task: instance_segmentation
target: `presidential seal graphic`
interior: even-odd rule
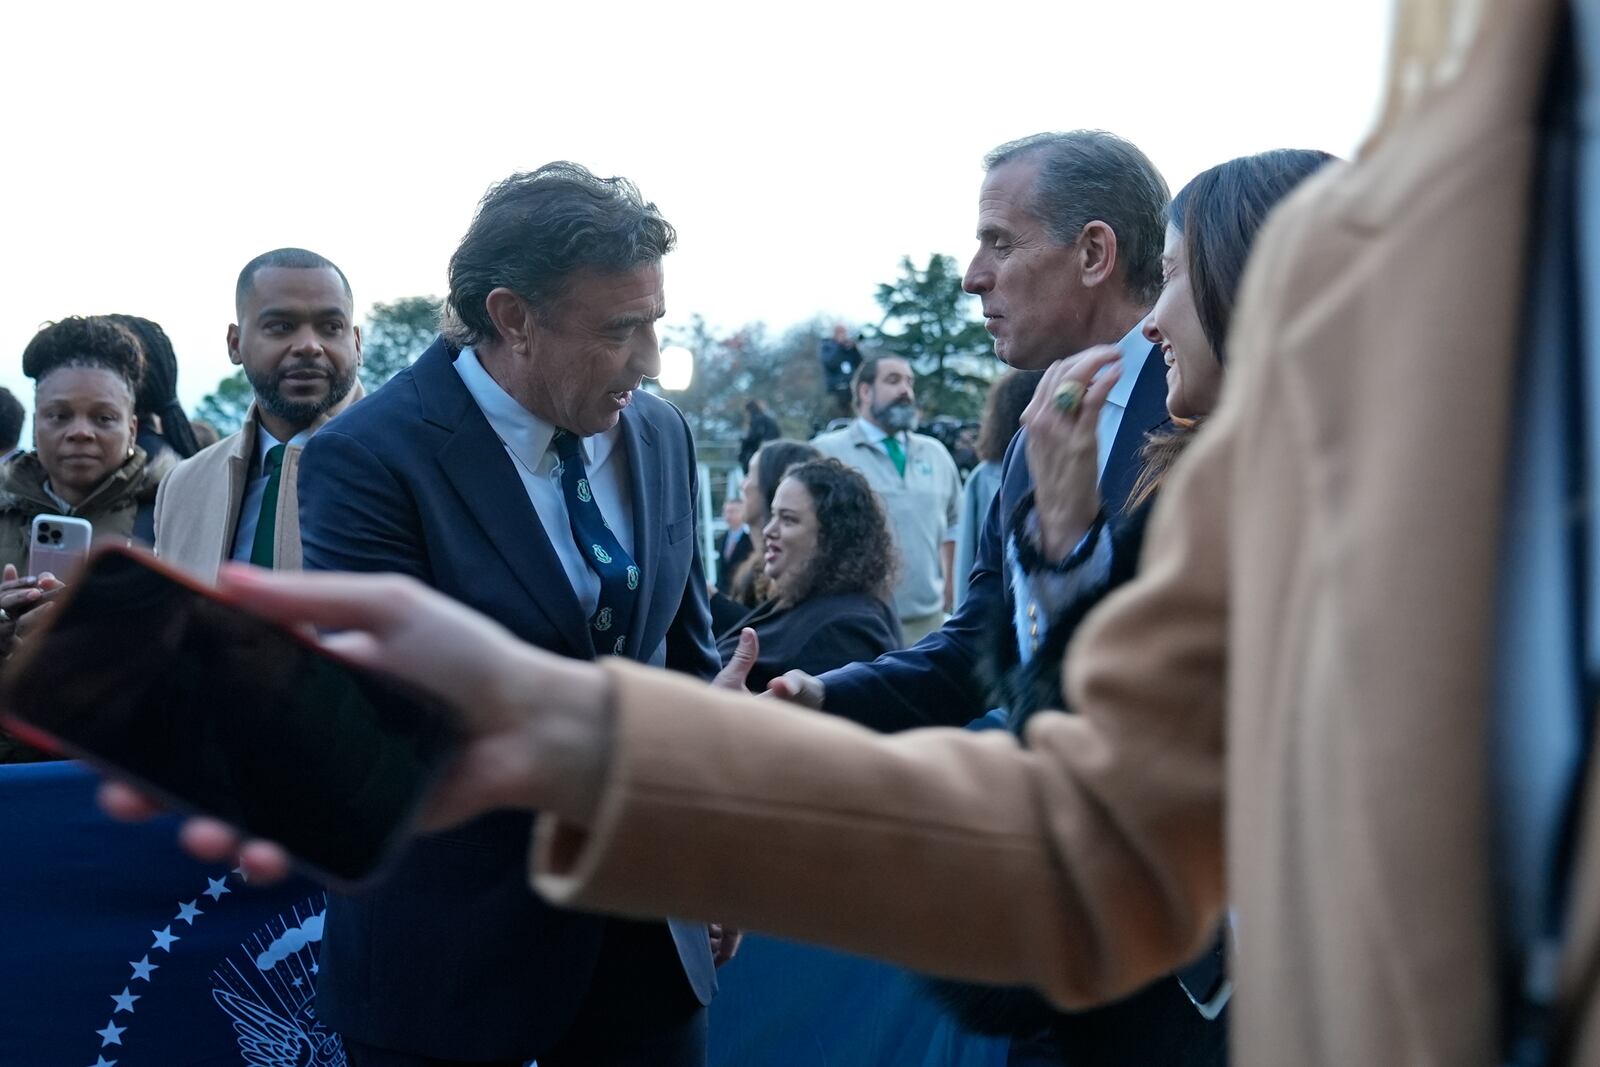
[[[273,918],[236,949],[212,973],[214,1003],[231,1019],[243,1062],[251,1067],[346,1067],[347,1059],[338,1036],[321,1025],[315,1010],[314,989],[317,970],[317,948],[322,938],[325,902],[320,894]]]

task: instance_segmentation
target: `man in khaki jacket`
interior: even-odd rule
[[[1171,475],[1153,522],[1140,575],[1092,616],[1068,656],[1068,696],[1078,715],[1037,715],[1023,750],[1004,737],[928,729],[885,738],[830,718],[705,688],[630,665],[555,662],[416,587],[337,576],[246,586],[240,592],[279,618],[367,629],[362,659],[454,695],[484,757],[500,754],[499,781],[450,781],[430,816],[445,823],[498,803],[541,809],[532,864],[534,886],[561,904],[639,914],[721,915],[740,924],[981,980],[1036,985],[1068,1007],[1123,994],[1197,950],[1226,906],[1236,913],[1234,1053],[1243,1066],[1600,1064],[1600,774],[1576,787],[1565,899],[1550,960],[1547,1040],[1526,1059],[1512,1043],[1540,1030],[1513,1010],[1524,976],[1504,974],[1505,858],[1490,829],[1512,804],[1495,790],[1506,755],[1498,743],[1520,712],[1496,685],[1509,666],[1502,563],[1522,549],[1511,507],[1527,479],[1523,379],[1539,369],[1528,339],[1571,306],[1545,303],[1540,252],[1563,227],[1541,182],[1561,169],[1541,112],[1553,44],[1565,44],[1566,0],[1485,0],[1477,34],[1453,79],[1423,89],[1356,165],[1311,179],[1262,232],[1235,320],[1228,391],[1216,416]]]
[[[230,560],[289,570],[300,569],[301,553],[296,487],[300,449],[313,433],[363,394],[357,373],[361,363],[361,334],[354,320],[352,292],[342,271],[326,258],[304,249],[282,248],[258,256],[242,269],[235,292],[238,321],[227,330],[230,359],[242,368],[256,395],[243,428],[183,462],[164,479],[155,502],[156,550],[159,556],[209,581],[223,562]]]

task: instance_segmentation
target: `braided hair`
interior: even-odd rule
[[[161,429],[160,437],[183,458],[191,457],[200,447],[188,418],[178,401],[176,393],[178,370],[175,354],[170,340],[160,325],[149,319],[125,314],[115,314],[106,317],[130,331],[139,341],[143,350],[144,368],[143,382],[136,396],[136,412],[144,424],[153,425],[147,416],[158,416]]]

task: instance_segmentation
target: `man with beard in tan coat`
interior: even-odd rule
[[[296,486],[300,449],[314,432],[360,397],[361,333],[354,320],[352,292],[343,272],[329,260],[305,249],[281,248],[256,256],[242,270],[236,286],[236,321],[228,330],[228,354],[248,378],[256,395],[242,429],[182,462],[163,482],[156,500],[156,550],[164,559],[209,580],[227,559],[293,571],[301,567],[301,551]]]

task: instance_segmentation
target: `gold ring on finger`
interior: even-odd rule
[[[1078,381],[1069,379],[1061,384],[1056,390],[1053,397],[1053,405],[1060,413],[1069,414],[1076,410],[1082,400],[1085,393],[1085,387]]]

